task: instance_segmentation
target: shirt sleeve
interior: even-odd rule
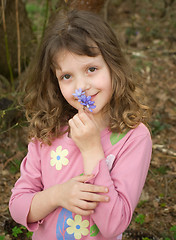
[[[21,176],[17,181],[13,189],[12,190],[12,194],[9,203],[9,208],[12,218],[17,222],[25,226],[30,231],[34,231],[38,228],[40,221],[35,223],[32,223],[28,224],[27,221],[27,217],[30,209],[31,203],[33,198],[36,193],[43,190],[43,185],[41,181],[40,150],[40,143],[38,142],[34,142],[36,143],[30,142],[28,148],[28,153],[26,157],[22,161],[20,170],[21,172]]]
[[[102,234],[106,238],[112,238],[124,232],[130,223],[134,210],[137,204],[143,188],[146,178],[149,167],[151,157],[152,145],[151,138],[149,132],[147,134],[135,137],[127,141],[122,148],[116,157],[112,170],[110,172],[107,166],[105,159],[102,159],[93,171],[94,177],[88,182],[96,185],[100,185],[107,186],[109,189],[108,196],[109,194],[110,200],[108,203],[102,202],[98,205],[92,217],[93,220],[96,224]]]

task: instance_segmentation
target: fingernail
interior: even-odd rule
[[[109,197],[106,197],[105,200],[108,201],[109,201]]]
[[[108,192],[108,188],[105,188],[105,192]]]

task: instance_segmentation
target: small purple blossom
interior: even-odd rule
[[[78,89],[76,89],[74,94],[73,92],[73,96],[77,97],[79,100],[79,96],[80,97],[84,94],[86,93],[84,92],[83,92],[81,88]]]
[[[87,109],[91,112],[93,111],[91,110],[97,107],[93,104],[96,102],[92,101],[91,100],[91,96],[87,96],[86,97],[85,92],[84,93],[80,87],[77,91],[76,89],[74,94],[73,92],[73,96],[75,96],[77,98],[81,105],[83,105],[83,108],[87,107]]]

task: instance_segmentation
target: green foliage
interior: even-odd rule
[[[42,35],[43,27],[43,23],[44,19],[43,19],[45,14],[46,8],[46,6],[43,1],[37,1],[33,2],[30,2],[25,5],[28,16],[32,23],[32,28],[34,32],[37,36],[41,36]]]
[[[5,236],[0,235],[0,240],[5,240]]]
[[[145,215],[144,214],[140,214],[135,217],[135,222],[141,224],[142,225],[145,221]]]
[[[20,227],[14,226],[16,227],[12,228],[12,236],[17,237],[20,233],[21,235],[22,231]]]
[[[33,233],[34,232],[29,232],[29,230],[26,234],[27,237],[30,238],[32,237]]]
[[[176,225],[175,225],[171,227],[170,230],[173,234],[174,240],[176,240]]]
[[[151,240],[151,239],[147,237],[143,237],[142,240]]]
[[[26,228],[27,227],[25,227],[21,225],[22,226],[17,227],[19,226],[14,226],[16,227],[12,228],[12,236],[17,238],[19,234],[21,234],[25,232],[26,232],[27,239],[28,238],[32,238],[30,237],[34,234],[33,233],[28,231]],[[3,238],[1,239],[3,240]]]
[[[166,207],[166,203],[161,203],[160,206],[164,208]]]
[[[132,26],[133,27],[127,27],[126,29],[126,33],[125,31],[126,37],[127,35],[130,39],[131,36],[136,36],[137,34],[137,29]]]
[[[9,169],[12,174],[16,174],[18,171],[19,173],[21,161],[18,159],[14,159],[11,164],[10,167],[10,169]]]
[[[137,207],[139,208],[143,206],[143,204],[144,206],[147,201],[148,200],[142,200],[138,203]]]
[[[171,238],[169,237],[164,237],[163,240],[169,240],[173,239],[176,240],[176,225],[175,225],[173,226],[169,229],[169,230],[171,234],[172,237]]]
[[[34,3],[28,3],[24,6],[26,6],[26,9],[28,13],[32,15],[35,14],[40,11],[40,8],[38,7],[39,6]]]
[[[160,115],[157,115],[155,120],[151,122],[150,126],[151,124],[152,134],[155,135],[156,135],[162,131],[169,128],[169,125],[164,123],[163,120],[162,120]]]
[[[170,168],[167,166],[161,166],[158,168],[154,169],[155,174],[156,173],[160,173],[159,174],[163,175],[167,174],[167,172]]]

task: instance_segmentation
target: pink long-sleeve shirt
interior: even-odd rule
[[[92,184],[107,186],[109,190],[108,194],[110,198],[110,202],[103,202],[99,203],[93,214],[87,217],[74,214],[66,209],[59,207],[51,213],[45,218],[38,222],[28,224],[27,219],[32,199],[37,192],[44,190],[56,184],[62,183],[78,175],[82,174],[84,170],[82,157],[79,150],[67,133],[60,138],[54,140],[51,146],[45,145],[37,141],[29,143],[28,152],[21,165],[21,176],[16,183],[12,190],[12,194],[9,205],[12,218],[17,222],[27,227],[29,231],[34,231],[33,240],[60,240],[64,239],[69,240],[75,239],[90,240],[113,240],[122,239],[122,234],[128,226],[131,220],[133,212],[138,202],[147,174],[151,158],[152,144],[150,134],[147,128],[141,123],[137,128],[129,131],[125,134],[116,134],[111,132],[107,129],[103,130],[101,134],[101,140],[104,151],[105,157],[98,163],[93,172],[94,177],[88,182]]]

